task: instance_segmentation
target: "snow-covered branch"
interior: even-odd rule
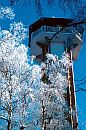
[[[4,7],[0,6],[0,18],[2,19],[3,18],[7,18],[11,20],[12,19],[14,19],[15,15],[13,12],[13,10],[9,7]]]

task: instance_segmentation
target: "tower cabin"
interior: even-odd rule
[[[45,17],[40,19],[31,25],[30,24],[29,31],[29,46],[31,49],[31,55],[37,56],[36,57],[36,61],[39,63],[45,60],[46,53],[56,54],[60,58],[62,54],[64,51],[68,53],[69,53],[70,58],[70,62],[74,61],[78,59],[78,56],[82,43],[83,28],[79,25],[73,24],[74,22],[75,21],[71,19],[59,18],[49,18]],[[68,78],[67,99],[71,112],[72,113],[73,113],[73,110],[76,110],[76,103],[75,90],[73,72],[73,67],[70,67],[67,74]],[[77,115],[75,113],[75,117],[73,114],[71,114],[70,118],[71,126],[72,124],[72,129],[78,129]]]

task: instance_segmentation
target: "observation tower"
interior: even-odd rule
[[[75,24],[74,20],[70,19],[60,18],[51,18],[43,17],[31,25],[30,24],[29,31],[29,46],[31,49],[31,55],[32,55],[36,56],[36,61],[39,63],[45,60],[46,56],[46,53],[49,53],[58,55],[58,57],[62,57],[61,56],[64,51],[69,54],[71,64],[72,62],[78,59],[79,52],[82,44],[82,40],[83,30],[82,26]],[[71,122],[72,129],[78,129],[77,114],[73,114],[73,111],[76,110],[76,100],[75,91],[74,80],[73,63],[72,65],[69,69],[67,74],[68,78],[68,83],[66,99],[67,99],[68,105],[70,107],[71,115],[70,115],[68,120]]]

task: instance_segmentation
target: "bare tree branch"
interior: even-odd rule
[[[8,122],[10,121],[6,118],[2,116],[0,116],[0,118],[7,121]]]
[[[86,89],[79,87],[78,88],[75,92],[79,92],[80,91],[81,92],[82,91],[86,92]]]
[[[82,85],[86,83],[86,79],[85,81],[81,83],[76,85],[77,86],[78,86]]]
[[[82,81],[86,79],[86,76],[81,79],[75,80],[76,81]]]
[[[70,27],[75,25],[86,24],[86,20],[81,20],[83,21],[74,22],[65,26],[62,28],[57,32],[49,39],[50,41],[53,40],[54,37],[66,28]]]

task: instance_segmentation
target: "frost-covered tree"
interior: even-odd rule
[[[27,57],[27,53],[28,51],[24,44],[22,44],[22,40],[27,36],[25,35],[26,29],[24,28],[22,23],[15,23],[10,25],[10,31],[4,30],[3,29],[0,33],[1,40],[0,41],[0,119],[6,121],[6,125],[2,126],[4,124],[0,125],[1,129],[6,129],[11,130],[13,127],[13,129],[16,127],[20,127],[20,129],[28,127],[31,127],[31,125],[27,122],[31,119],[28,119],[30,114],[30,110],[30,108],[32,112],[31,113],[34,113],[34,119],[31,120],[30,123],[32,122],[32,123],[36,125],[35,120],[38,115],[35,113],[37,113],[36,110],[38,109],[31,109],[34,108],[36,105],[36,99],[34,102],[34,96],[36,95],[37,91],[36,91],[39,86],[41,72],[40,74],[40,67],[39,67],[36,65],[32,65],[28,64],[31,62],[31,56]]]
[[[37,91],[34,91],[39,87],[40,73],[40,67],[39,67],[36,65],[31,65],[33,61],[33,55],[31,58],[28,54],[28,50],[24,44],[23,45],[23,41],[27,36],[26,37],[27,28],[26,30],[21,22],[17,23],[15,21],[12,25],[11,23],[10,26],[9,30],[0,30],[0,129],[4,130],[9,129],[7,130],[16,129],[22,129],[30,127],[32,128],[36,127],[36,122],[38,115],[38,113],[36,107],[36,100],[34,100],[34,96],[36,95]],[[1,5],[0,12],[0,18],[2,19],[4,18],[13,19],[15,15],[10,7],[2,7]]]
[[[27,77],[27,86],[25,86],[25,78],[22,83],[22,88],[20,93],[21,93],[19,97],[20,105],[19,112],[21,116],[19,116],[20,118],[20,129],[23,130],[25,128],[27,129],[25,130],[32,129],[30,130],[35,129],[36,129],[37,125],[37,121],[39,120],[39,109],[40,105],[39,102],[38,98],[39,100],[39,94],[41,93],[39,93],[41,78],[41,68],[37,65],[31,65],[33,66],[29,67],[27,75],[28,79]]]
[[[67,90],[68,83],[67,82],[67,74],[66,76],[67,69],[70,65],[68,55],[64,54],[61,60],[58,59],[58,56],[54,56],[51,54],[47,54],[47,58],[46,62],[42,64],[43,78],[42,76],[43,82],[41,86],[41,118],[42,128],[45,130],[49,129],[50,130],[65,129],[69,129],[71,130],[71,126],[67,119],[66,114],[68,117],[69,108],[67,106],[67,102],[64,95],[66,94]]]
[[[26,54],[27,50],[23,44],[19,45],[19,43],[24,37],[23,33],[21,33],[21,39],[20,36],[20,31],[19,26],[23,25],[21,23],[15,24],[11,25],[10,31],[4,30],[0,31],[0,99],[1,113],[1,118],[7,120],[8,124],[8,129],[11,129],[12,125],[12,111],[14,107],[15,103],[12,102],[16,102],[18,99],[17,94],[19,93],[20,87],[19,79],[23,78],[21,77],[22,73],[26,71],[28,67],[27,60],[27,56]],[[16,29],[11,29],[14,27]],[[16,36],[17,34],[17,38]],[[19,30],[19,33],[18,32]]]
[[[13,11],[10,7],[4,7],[0,6],[0,19],[1,19],[5,18],[3,19],[7,18],[11,20],[12,19],[16,16],[15,15]]]
[[[38,86],[39,88],[40,75],[41,75],[40,71],[40,67],[39,67],[36,65],[30,65],[31,62],[32,64],[32,58],[26,54],[28,54],[28,51],[24,44],[22,44],[24,39],[26,38],[26,30],[23,25],[22,23],[14,23],[10,25],[10,29],[8,30],[1,30],[0,33],[0,76],[0,119],[3,120],[7,121],[5,123],[4,121],[1,123],[0,127],[2,130],[6,129],[10,130],[15,128],[16,129],[20,128],[21,129],[27,128],[29,127],[33,128],[36,127],[36,123],[35,123],[37,119],[36,117],[38,116],[37,109],[34,109],[37,103],[36,104],[36,99],[34,102],[34,96],[35,96],[37,92],[36,90]],[[33,118],[34,119],[30,119],[29,120],[29,115],[32,118],[32,113],[34,113]],[[4,126],[3,123],[4,122],[5,124]],[[32,126],[30,125],[32,122]]]

